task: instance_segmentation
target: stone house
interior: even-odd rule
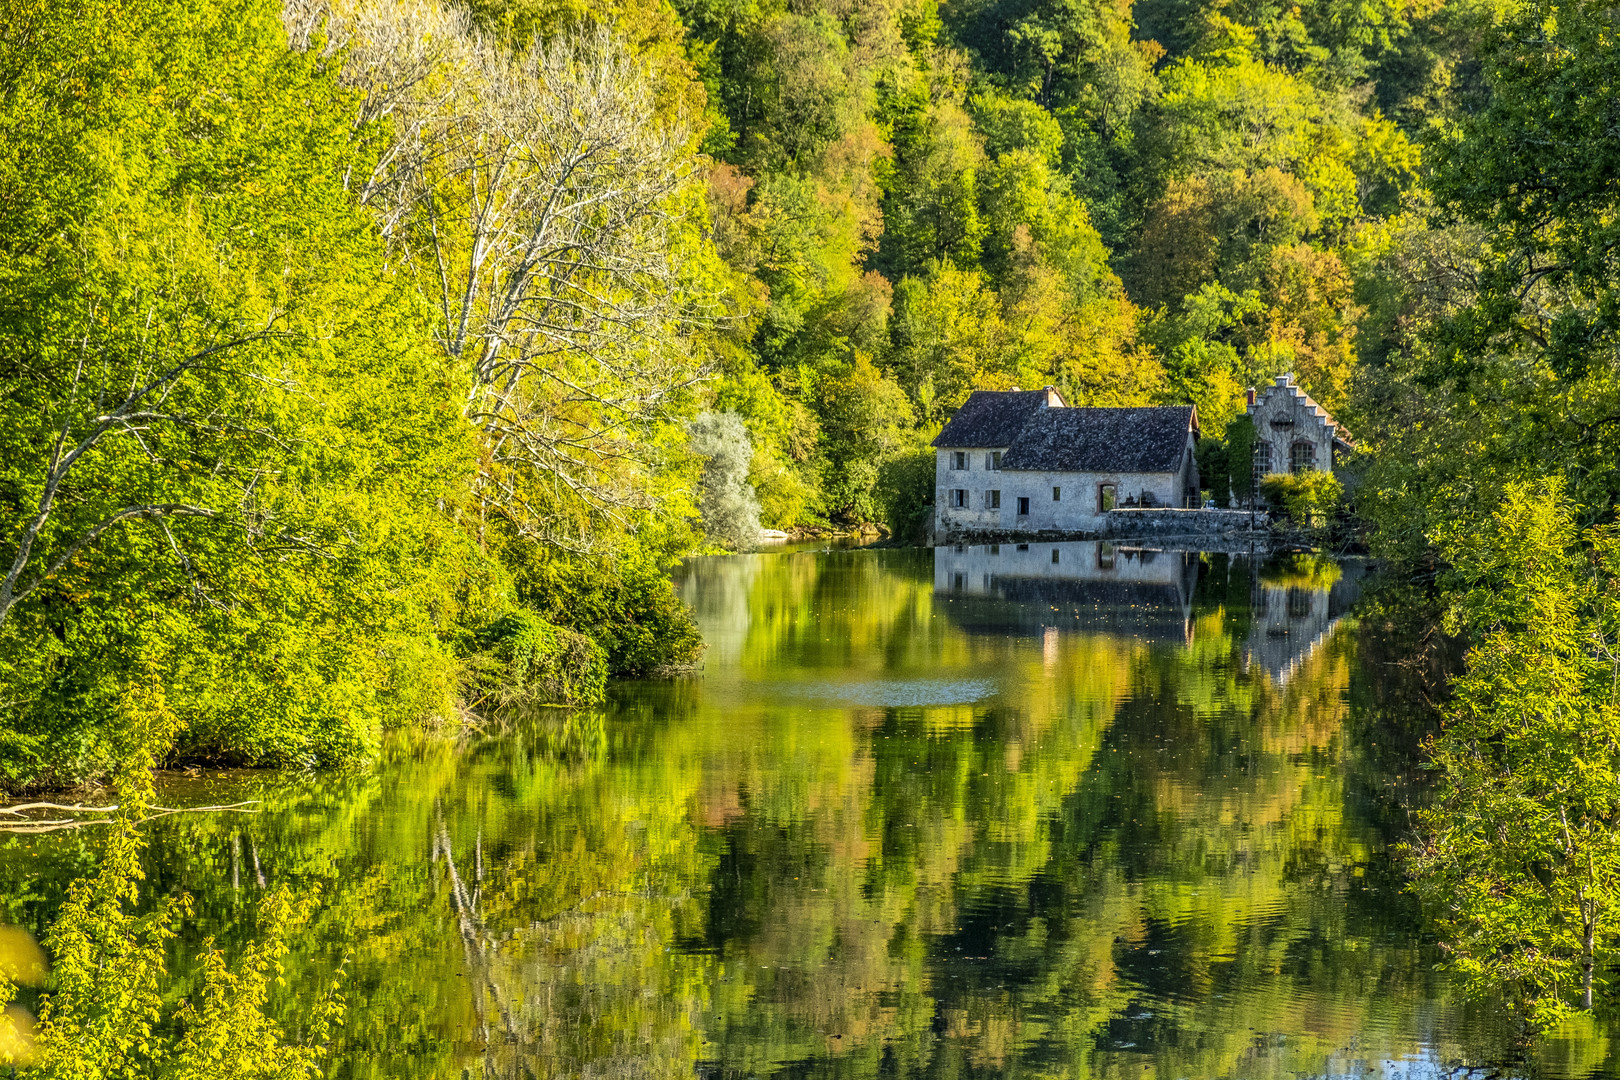
[[[1248,392],[1247,414],[1253,421],[1256,431],[1253,471],[1256,490],[1261,479],[1270,474],[1318,470],[1335,472],[1341,455],[1354,447],[1347,431],[1295,383],[1292,374],[1280,375],[1257,395],[1252,387]]]
[[[1096,532],[1102,529],[1106,512],[1117,507],[1197,507],[1199,496],[1199,477],[1194,457],[1199,431],[1195,407],[1075,408],[1068,406],[1053,387],[1037,391],[975,391],[936,438],[935,540],[962,533]]]

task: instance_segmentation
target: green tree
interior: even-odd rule
[[[1415,886],[1437,916],[1451,965],[1476,992],[1508,991],[1533,1022],[1548,1024],[1572,1007],[1592,1009],[1601,976],[1620,936],[1620,700],[1616,642],[1620,629],[1620,541],[1610,529],[1581,535],[1561,482],[1511,484],[1488,523],[1452,526],[1441,538],[1442,550],[1453,565],[1451,628],[1468,631],[1476,642],[1430,753],[1438,776],[1437,799],[1419,816],[1425,831],[1414,851]]]
[[[880,372],[866,354],[856,353],[848,364],[818,381],[817,393],[827,439],[825,444],[822,489],[828,513],[840,521],[865,522],[874,520],[876,508],[873,495],[882,463],[907,446],[913,424],[910,405],[902,388]]]
[[[1436,205],[1431,228],[1405,227],[1385,243],[1376,267],[1402,285],[1399,298],[1374,293],[1386,328],[1376,345],[1384,367],[1363,385],[1376,455],[1363,501],[1392,549],[1421,558],[1433,533],[1449,518],[1486,519],[1507,484],[1561,472],[1585,523],[1607,519],[1620,496],[1620,479],[1609,464],[1620,449],[1614,416],[1620,415],[1620,380],[1616,376],[1620,270],[1615,191],[1610,181],[1620,164],[1605,128],[1610,88],[1618,73],[1613,22],[1606,8],[1581,3],[1564,9],[1532,4],[1486,33],[1480,56],[1491,98],[1479,115],[1458,118],[1435,137],[1427,150]]]
[[[94,5],[82,11],[44,1],[20,7],[0,34],[6,84],[0,180],[9,208],[0,221],[5,269],[0,272],[0,549],[4,550],[6,613],[0,628],[0,681],[5,685],[4,784],[62,781],[109,766],[110,719],[136,670],[156,670],[180,718],[180,752],[242,762],[334,762],[367,752],[382,725],[450,711],[455,691],[453,644],[467,602],[500,608],[501,576],[453,523],[475,454],[455,419],[454,382],[425,345],[415,300],[388,276],[375,235],[342,181],[371,167],[352,139],[353,100],[314,57],[288,51],[278,10],[256,2],[187,7],[159,0]]]

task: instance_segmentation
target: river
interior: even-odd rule
[[[1497,1011],[1452,994],[1398,869],[1437,677],[1399,630],[1357,612],[1368,566],[1078,543],[805,552],[692,559],[676,575],[710,646],[700,676],[614,686],[602,709],[536,711],[468,735],[397,734],[373,767],[337,775],[208,773],[164,778],[158,799],[190,805],[262,798],[261,813],[180,816],[152,824],[147,890],[195,898],[180,953],[212,935],[228,946],[252,934],[256,898],[279,883],[320,897],[314,921],[294,937],[281,1016],[296,1031],[299,1001],[345,963],[348,1010],[331,1077],[1221,1077],[1519,1075],[1614,1076],[1607,1038],[1579,1021],[1523,1056]],[[93,833],[9,838],[0,849],[0,919],[42,930],[68,882],[94,862]]]

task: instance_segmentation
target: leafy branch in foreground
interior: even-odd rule
[[[1419,815],[1422,833],[1413,850],[1415,886],[1438,920],[1451,967],[1474,993],[1506,992],[1533,1024],[1551,1023],[1574,1006],[1590,1010],[1604,983],[1601,973],[1620,940],[1620,610],[1620,535],[1606,528],[1580,533],[1560,482],[1510,484],[1499,509],[1482,529],[1458,526],[1441,543],[1458,576],[1451,629],[1471,631],[1476,638],[1441,732],[1432,740],[1432,767],[1439,774],[1435,801]]]
[[[209,938],[198,958],[197,985],[188,996],[173,1006],[166,947],[190,909],[189,895],[160,898],[143,912],[141,855],[147,841],[139,828],[152,812],[151,747],[165,743],[164,732],[178,723],[158,689],[133,690],[122,702],[127,731],[123,763],[117,778],[118,799],[97,870],[74,883],[44,943],[53,963],[41,1000],[39,1021],[28,1040],[12,1039],[14,1054],[47,1080],[273,1078],[315,1077],[346,1006],[339,988],[342,970],[301,1011],[300,1029],[293,1040],[267,1012],[272,988],[281,984],[288,937],[307,922],[319,902],[315,894],[296,898],[285,885],[268,891],[258,905],[259,940],[249,945],[233,966]],[[0,1004],[15,997],[15,986],[0,967]]]

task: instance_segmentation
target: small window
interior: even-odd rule
[[[1272,472],[1272,448],[1270,444],[1264,441],[1255,443],[1252,474],[1254,487],[1257,491],[1261,480]]]
[[[1021,516],[1027,516],[1030,511],[1030,501],[1029,497],[1019,497],[1017,500],[1017,514]]]
[[[1000,552],[1000,544],[991,544],[989,550],[989,554],[993,556],[999,556]]]
[[[1017,545],[1017,550],[1020,552],[1029,552],[1029,545],[1026,543],[1021,544]]]
[[[990,469],[997,472],[1001,469],[1002,455],[1001,451],[995,451],[990,454]]]
[[[953,587],[954,591],[962,591],[965,586],[965,573],[958,572],[953,575]]]
[[[968,468],[967,461],[967,454],[961,451],[953,452],[952,459],[952,469],[956,471],[964,471]]]
[[[951,492],[950,505],[955,508],[965,508],[967,505],[967,489],[953,489]]]
[[[988,490],[985,494],[986,500],[985,504],[987,509],[999,509],[1001,505],[1001,492],[998,490]]]
[[[1051,552],[1051,564],[1060,564],[1060,549],[1054,548]]]
[[[1097,564],[1099,569],[1113,569],[1115,564],[1115,550],[1112,544],[1106,543],[1099,543],[1097,550]]]
[[[1114,509],[1117,504],[1117,490],[1115,484],[1102,484],[1099,488],[1099,511],[1105,513]]]
[[[1301,473],[1316,470],[1316,452],[1315,447],[1312,443],[1305,441],[1294,442],[1290,449],[1290,470],[1294,473]]]
[[[965,554],[967,550],[966,545],[958,543],[959,544],[954,545],[954,552],[957,554]]]
[[[1058,502],[1061,501],[1061,487],[1055,486],[1052,489],[1052,497],[1054,502]]]

